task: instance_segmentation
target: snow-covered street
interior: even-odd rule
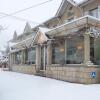
[[[46,78],[30,75],[23,74],[11,72],[6,72],[0,71],[0,100],[100,100],[100,86],[99,84],[95,85],[85,85],[69,83],[61,81],[54,80],[52,79]]]

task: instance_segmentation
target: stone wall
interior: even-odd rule
[[[100,83],[100,66],[86,66],[82,65],[84,66],[79,65],[75,66],[77,65],[72,65],[60,67],[61,66],[56,66],[50,65],[52,66],[47,66],[45,73],[46,77],[54,78],[60,80],[68,81],[69,82],[80,83],[87,84]],[[93,73],[91,72],[96,72],[96,76],[94,79],[91,74]]]
[[[22,73],[29,74],[35,74],[36,73],[35,66],[36,65],[13,65],[13,68],[12,66],[11,71]]]
[[[100,83],[100,66],[96,66],[92,65],[93,66],[76,65],[63,65],[65,66],[57,65],[51,65],[47,66],[45,71],[44,72],[44,76],[51,78],[58,79],[56,80],[61,80],[75,83],[90,84]],[[36,74],[36,69],[35,65],[13,65],[12,70],[12,71],[28,74],[34,74],[32,75]],[[92,76],[92,72],[95,72],[96,73],[96,77],[93,78]]]

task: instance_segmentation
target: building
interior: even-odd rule
[[[28,31],[26,31],[21,35],[11,41],[12,43],[13,44],[9,47],[11,48],[9,55],[9,64],[10,70],[25,73],[31,74],[40,75],[53,78],[71,82],[88,84],[99,83],[100,83],[100,31],[100,0],[86,0],[78,5],[71,0],[62,0],[62,2],[55,16],[56,17],[54,17],[39,25],[33,28],[29,28],[29,25],[24,29]]]

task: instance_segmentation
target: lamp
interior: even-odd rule
[[[64,52],[64,48],[60,48],[60,52]]]

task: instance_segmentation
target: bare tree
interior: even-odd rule
[[[6,29],[3,25],[0,25],[0,32]]]

